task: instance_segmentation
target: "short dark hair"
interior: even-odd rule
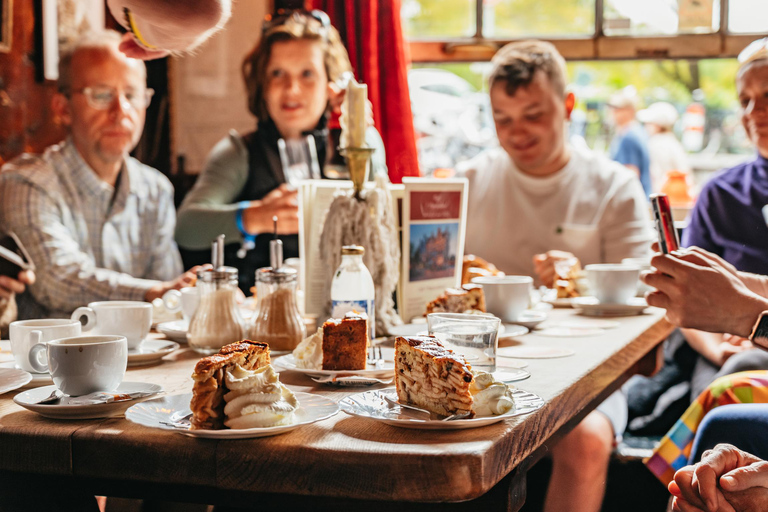
[[[503,83],[507,94],[512,97],[520,87],[527,87],[533,80],[537,72],[541,71],[545,73],[556,92],[564,96],[567,78],[565,62],[563,57],[551,43],[534,40],[529,40],[510,43],[501,48],[494,56],[492,60],[492,68],[489,79],[490,88],[499,83]]]

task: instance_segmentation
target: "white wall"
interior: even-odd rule
[[[195,174],[201,171],[208,153],[216,143],[225,136],[231,128],[244,133],[254,129],[255,119],[246,108],[246,95],[240,71],[242,59],[260,37],[262,20],[271,8],[271,2],[267,0],[237,0],[233,5],[232,16],[225,29],[206,42],[195,54],[172,59],[169,68],[171,103],[171,130],[173,163],[175,167],[177,155],[186,156],[185,172]]]

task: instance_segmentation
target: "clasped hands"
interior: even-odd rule
[[[677,471],[673,481],[669,485],[669,490],[674,497],[672,507],[673,512],[755,512],[768,510],[768,463],[730,444],[719,444],[714,449],[705,451],[700,462],[694,465],[687,466]]]

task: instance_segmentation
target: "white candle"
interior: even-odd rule
[[[348,85],[344,102],[342,106],[342,115],[340,119],[340,123],[342,127],[342,141],[344,147],[365,147],[365,134],[367,123],[366,118],[367,96],[367,85],[359,83],[355,80],[350,80]]]

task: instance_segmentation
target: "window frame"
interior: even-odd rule
[[[539,39],[551,42],[567,60],[613,60],[733,58],[748,44],[766,33],[735,34],[728,31],[728,16],[730,0],[720,0],[720,26],[716,32],[704,34],[687,34],[656,36],[630,36],[606,35],[603,30],[604,0],[595,0],[595,26],[592,36],[554,38],[545,36]],[[476,19],[475,34],[467,38],[425,39],[408,39],[411,61],[415,63],[488,61],[502,45],[520,39],[506,39],[486,38],[482,36],[483,14],[483,0],[475,0]]]

